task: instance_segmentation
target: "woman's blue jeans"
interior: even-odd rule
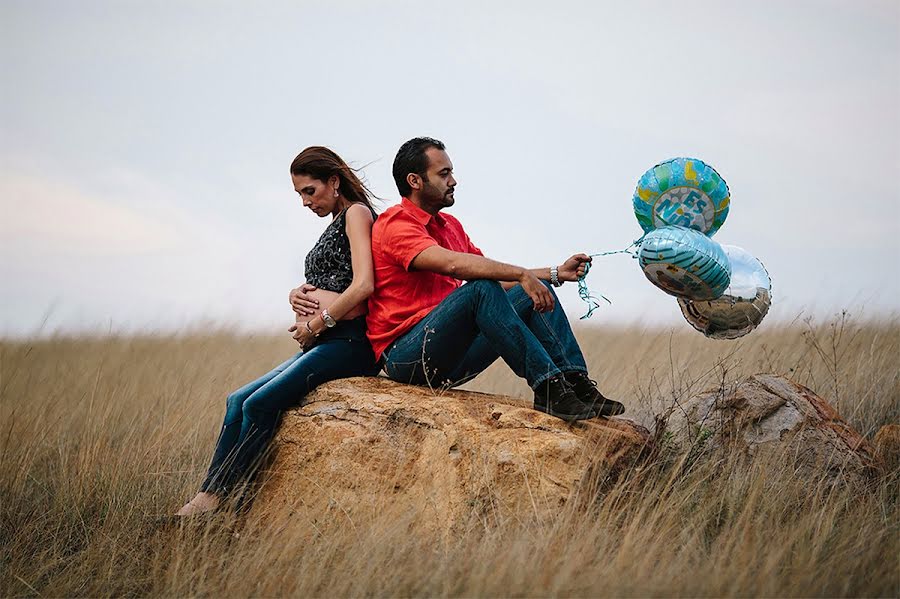
[[[226,495],[241,482],[249,478],[259,461],[276,429],[280,413],[290,407],[298,405],[305,396],[322,383],[335,379],[356,376],[375,376],[378,372],[371,347],[366,337],[365,316],[351,320],[339,322],[334,328],[321,335],[317,344],[310,350],[298,353],[260,378],[242,387],[228,396],[224,421],[206,478],[201,487],[202,491]]]
[[[456,386],[473,378],[500,357],[534,389],[545,380],[566,371],[587,372],[585,361],[565,314],[551,286],[547,283],[556,304],[551,312],[540,313],[533,311],[533,302],[519,284],[505,292],[498,282],[490,280],[476,280],[463,285],[448,296],[412,329],[389,346],[383,354],[385,372],[391,379],[400,382],[435,386]]]

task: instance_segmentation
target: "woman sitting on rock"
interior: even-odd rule
[[[238,487],[250,478],[275,430],[281,411],[296,405],[318,385],[337,378],[376,375],[378,370],[371,347],[366,337],[366,300],[372,292],[374,279],[371,249],[371,229],[376,216],[371,203],[371,194],[352,169],[329,148],[313,146],[302,151],[293,161],[290,168],[293,184],[304,205],[320,217],[332,216],[331,222],[305,258],[306,285],[291,292],[290,300],[296,314],[296,323],[289,329],[301,347],[301,351],[266,374],[229,395],[223,425],[206,477],[197,495],[177,512],[180,517],[214,510]],[[298,290],[303,289],[309,300],[299,299]]]

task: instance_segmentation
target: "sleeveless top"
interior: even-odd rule
[[[335,217],[306,256],[305,261],[305,275],[307,283],[328,291],[343,293],[351,283],[353,278],[350,243],[346,231],[346,216],[347,208]],[[372,210],[373,218],[377,218],[377,214]]]

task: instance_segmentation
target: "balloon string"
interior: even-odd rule
[[[590,318],[593,313],[601,305],[598,300],[602,299],[611,305],[613,303],[608,298],[599,292],[595,294],[589,289],[585,279],[591,268],[591,263],[585,263],[585,273],[578,278],[578,291],[579,297],[588,305],[588,310],[580,319],[585,319]],[[638,258],[638,253],[632,249],[638,247],[645,237],[643,235],[624,249],[590,254],[590,258],[620,254],[627,254],[634,258]]]

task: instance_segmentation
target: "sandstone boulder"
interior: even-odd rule
[[[355,378],[329,382],[310,395],[302,407],[286,412],[273,444],[274,454],[251,508],[251,515],[273,514],[315,519],[329,510],[350,515],[360,508],[377,509],[387,496],[392,506],[405,506],[420,520],[447,531],[475,518],[494,520],[544,518],[560,509],[583,489],[587,491],[632,469],[647,449],[651,438],[647,429],[624,418],[598,419],[570,424],[536,411],[518,399],[465,391],[432,391],[427,388],[398,384],[383,378]]]
[[[668,436],[682,451],[704,456],[743,455],[749,458],[769,459],[772,464],[783,464],[793,476],[823,477],[828,482],[862,483],[869,479],[877,463],[874,450],[867,440],[847,424],[833,407],[809,389],[780,376],[768,374],[753,375],[732,389],[708,391],[676,406],[667,424]]]

